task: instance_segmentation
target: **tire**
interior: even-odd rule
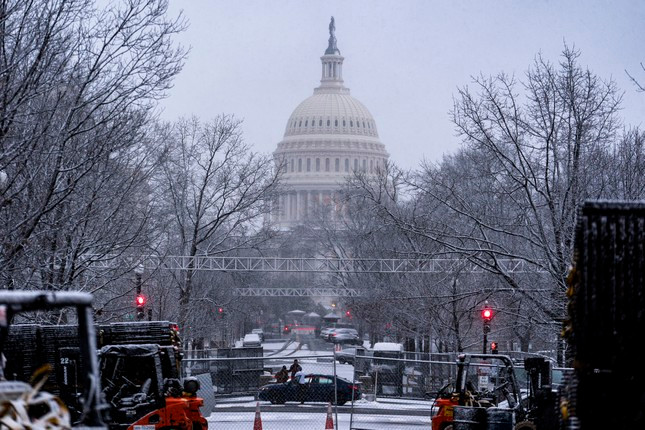
[[[270,402],[272,404],[277,404],[282,405],[280,404],[285,404],[285,400],[283,395],[278,393],[276,394],[275,394],[271,397]]]
[[[337,405],[342,406],[347,402],[344,395],[340,394],[338,394],[337,399]]]
[[[345,364],[347,363],[346,359],[342,358],[338,358],[338,362],[341,364]]]

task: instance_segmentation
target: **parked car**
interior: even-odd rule
[[[261,345],[261,341],[259,335],[255,333],[249,333],[244,336],[242,345],[244,346],[242,347],[260,347]]]
[[[332,327],[326,327],[320,330],[320,337],[326,340],[327,340],[330,332],[334,330],[334,328]]]
[[[351,344],[360,344],[362,343],[359,337],[358,333],[355,329],[345,328],[339,328],[330,333],[330,341],[334,343]]]
[[[363,357],[368,357],[372,355],[371,351],[367,350],[366,348],[360,347],[349,347],[335,353],[336,360],[342,364],[350,364],[354,365],[355,358],[356,356]]]
[[[260,341],[263,342],[264,340],[264,332],[262,328],[255,328],[257,329],[252,329],[251,333],[259,334],[257,335],[260,337]]]
[[[343,405],[349,401],[360,399],[362,395],[359,387],[355,384],[343,378],[337,377],[336,382],[337,387],[336,396],[334,394],[334,377],[331,375],[313,374],[307,374],[305,378],[307,382],[304,385],[304,390],[294,379],[284,383],[269,384],[260,388],[257,397],[259,400],[268,401],[274,404],[283,404],[290,401],[303,402],[316,402],[335,403],[337,398],[337,405]]]

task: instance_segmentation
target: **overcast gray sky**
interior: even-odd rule
[[[162,118],[169,120],[192,115],[208,120],[221,113],[233,114],[242,120],[245,139],[259,152],[271,153],[281,139],[290,114],[300,102],[312,94],[320,79],[320,58],[327,46],[329,19],[334,15],[338,47],[344,57],[343,77],[352,94],[368,108],[375,119],[380,137],[395,162],[405,168],[415,168],[421,159],[436,161],[459,146],[449,114],[457,87],[469,84],[472,75],[506,72],[522,77],[538,52],[556,62],[565,42],[581,51],[581,63],[603,78],[613,77],[625,94],[622,115],[627,125],[645,125],[645,94],[636,92],[625,73],[625,68],[645,80],[640,64],[645,61],[645,0],[530,1],[331,0],[325,1],[279,0],[171,0],[171,13],[182,11],[190,24],[188,30],[177,39],[191,49],[188,60],[169,95],[162,103]]]

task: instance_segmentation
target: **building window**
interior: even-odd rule
[[[340,171],[340,160],[341,159],[337,158],[335,160],[335,171],[338,172]]]
[[[294,170],[294,159],[291,159],[290,162],[290,170],[293,174]]]
[[[331,159],[327,158],[325,160],[325,171],[328,172],[330,171],[330,160]]]
[[[369,120],[367,123],[369,129],[371,129],[371,126]]]
[[[298,172],[302,172],[302,159],[299,158],[298,161]]]
[[[354,171],[358,171],[358,159],[354,159]]]
[[[353,122],[354,121],[350,120],[350,127],[353,127]]]
[[[370,160],[370,173],[373,173],[373,160]]]
[[[363,120],[363,128],[365,128],[365,123]]]
[[[330,125],[330,121],[328,118],[327,123],[327,127],[331,126]]]
[[[299,123],[299,127],[302,127],[302,122],[300,119]]]
[[[364,158],[364,160],[362,160],[362,171],[365,172],[367,171],[367,162]]]
[[[349,169],[350,163],[349,159],[346,158],[345,161],[345,172],[349,172]]]
[[[336,118],[334,123],[335,125],[335,127],[338,127],[338,121]]]
[[[307,158],[307,172],[310,172],[311,170],[311,159]]]
[[[319,122],[319,127],[322,127],[322,119],[320,119]]]
[[[318,158],[316,158],[316,172],[319,172],[320,170],[320,159]]]
[[[308,120],[306,120],[305,123],[305,127],[309,126],[308,125]]]
[[[346,122],[344,118],[342,122],[344,128],[345,126],[346,128]]]

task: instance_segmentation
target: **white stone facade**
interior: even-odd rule
[[[342,77],[343,58],[335,45],[335,38],[330,26],[330,46],[321,58],[322,64],[321,85],[314,90],[314,94],[305,100],[294,110],[287,123],[283,139],[274,153],[275,162],[283,167],[283,181],[286,192],[280,197],[272,214],[272,223],[279,229],[286,230],[301,224],[322,205],[330,209],[332,217],[337,216],[340,209],[334,202],[336,194],[353,170],[360,170],[373,175],[379,167],[383,167],[389,156],[379,138],[374,118],[363,104],[351,96],[348,88],[344,87]]]

